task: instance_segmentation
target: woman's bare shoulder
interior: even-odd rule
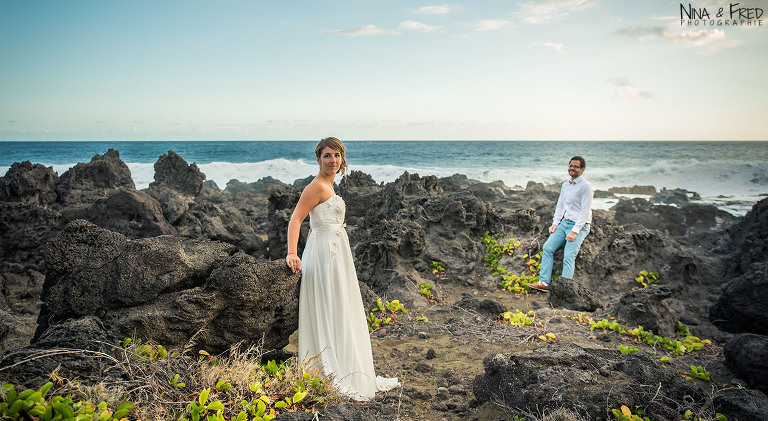
[[[329,187],[319,180],[316,179],[307,185],[301,195],[308,195],[316,199],[321,203],[330,198],[334,193],[332,189],[329,189]]]

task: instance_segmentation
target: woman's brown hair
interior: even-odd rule
[[[315,153],[318,160],[319,160],[322,152],[327,146],[334,150],[338,151],[341,155],[342,161],[337,172],[342,174],[342,176],[346,176],[346,170],[348,166],[345,155],[345,147],[340,140],[334,137],[328,137],[321,140],[318,144],[315,149]]]

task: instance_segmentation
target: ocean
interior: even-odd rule
[[[525,187],[528,182],[559,183],[567,178],[567,164],[572,155],[581,155],[588,161],[584,176],[596,189],[605,190],[611,187],[654,185],[657,189],[683,189],[700,194],[703,203],[710,203],[735,215],[744,215],[758,201],[768,196],[768,142],[704,142],[684,141],[652,142],[606,141],[345,141],[350,169],[368,173],[378,182],[391,182],[405,171],[422,175],[448,176],[459,173],[484,182],[500,180],[510,187]],[[154,164],[161,155],[172,149],[190,163],[194,162],[207,177],[223,189],[231,178],[252,183],[268,175],[287,183],[318,173],[314,152],[315,141],[159,141],[7,142],[0,142],[0,174],[4,174],[12,163],[25,160],[53,167],[60,175],[79,162],[89,162],[93,155],[106,153],[109,148],[119,150],[121,159],[128,165],[137,188],[146,188],[154,179]],[[594,207],[606,209],[616,203],[617,199],[596,199]]]

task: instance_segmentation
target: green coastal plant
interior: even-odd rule
[[[174,358],[179,356],[178,352],[169,353],[165,347],[159,344],[147,343],[142,343],[142,338],[136,338],[126,337],[121,344],[121,348],[126,349],[131,348],[134,354],[152,360],[160,360],[166,358]]]
[[[492,234],[485,232],[481,241],[485,247],[486,251],[483,261],[489,272],[494,276],[498,276],[502,279],[498,282],[502,289],[519,294],[524,294],[530,291],[528,284],[537,282],[539,276],[541,265],[541,251],[532,257],[527,254],[523,254],[524,264],[524,271],[518,275],[512,272],[499,263],[504,255],[513,255],[516,249],[521,246],[521,242],[512,237],[502,244],[499,240],[503,233]]]
[[[622,354],[631,354],[635,353],[639,351],[639,349],[631,346],[616,345]]]
[[[135,406],[132,402],[121,402],[114,411],[110,410],[107,403],[102,401],[95,407],[88,401],[73,402],[71,397],[54,396],[50,400],[45,397],[53,386],[53,382],[49,382],[37,389],[27,389],[17,394],[14,384],[3,384],[2,389],[3,400],[0,404],[0,418],[4,420],[42,420],[46,421],[57,420],[94,420],[103,421],[124,420]]]
[[[711,345],[711,341],[707,340],[702,340],[695,336],[689,335],[682,340],[672,339],[654,334],[650,331],[645,331],[642,326],[631,329],[626,328],[617,322],[604,319],[597,322],[590,319],[589,322],[591,332],[596,329],[611,330],[623,335],[629,335],[650,346],[659,346],[676,355],[682,355],[689,352],[702,350],[707,345]]]
[[[489,272],[493,272],[497,267],[499,262],[504,255],[512,255],[516,247],[521,243],[513,238],[508,239],[504,244],[499,244],[498,239],[505,234],[503,233],[497,233],[492,235],[486,230],[481,240],[486,250],[486,254],[483,259],[484,265],[489,268]]]
[[[616,420],[627,421],[652,421],[649,417],[645,416],[644,411],[638,408],[636,408],[634,412],[630,410],[627,406],[623,405],[618,409],[612,409],[612,413],[616,418]]]
[[[183,388],[187,385],[183,382],[179,382],[180,376],[180,374],[175,374],[174,378],[171,380],[169,380],[169,385],[170,385],[177,388]]]
[[[217,400],[209,403],[208,400],[211,389],[207,388],[202,390],[198,396],[198,399],[190,402],[187,406],[185,416],[181,421],[199,421],[201,418],[205,420],[216,421],[224,421],[223,413],[225,406],[221,401]],[[205,418],[201,417],[206,416]]]
[[[18,421],[79,421],[83,420],[122,421],[146,419],[240,421],[267,421],[284,412],[297,411],[316,412],[341,401],[339,394],[317,371],[299,364],[295,358],[285,361],[269,361],[262,365],[262,359],[265,354],[259,344],[245,348],[240,343],[221,355],[212,356],[206,352],[196,353],[187,350],[174,358],[168,358],[174,352],[168,351],[165,358],[151,358],[136,349],[145,343],[134,339],[113,345],[114,354],[100,353],[105,370],[121,373],[125,381],[89,386],[61,376],[57,371],[51,374],[52,381],[36,389],[24,390],[20,394],[12,384],[3,385],[0,394],[0,419]]]
[[[578,312],[580,313],[572,314],[563,314],[562,316],[571,320],[580,325],[587,325],[592,319],[583,312]]]
[[[658,284],[659,282],[659,273],[655,272],[649,272],[645,270],[642,270],[635,279],[638,283],[644,287],[648,287],[649,285]]]
[[[428,283],[422,282],[420,283],[419,284],[420,290],[420,294],[423,296],[427,297],[432,295],[431,291],[434,287],[434,286]]]
[[[550,332],[543,335],[538,336],[538,340],[539,339],[546,342],[552,342],[556,341],[557,338],[555,334]]]
[[[438,261],[433,261],[431,262],[432,272],[436,277],[436,281],[443,277],[445,277],[446,267],[445,263]]]
[[[691,410],[687,410],[683,415],[683,420],[700,421],[705,421],[705,420],[699,417],[700,418],[692,418],[693,414]],[[716,420],[721,421],[728,421],[727,417],[724,415],[720,413],[716,413],[715,416]]]
[[[384,302],[379,298],[377,301],[376,305],[371,311],[367,317],[369,331],[374,331],[380,328],[381,326],[395,323],[399,314],[408,312],[406,308],[397,299]]]
[[[502,313],[499,317],[501,322],[515,326],[529,326],[534,324],[535,318],[535,312],[532,310],[526,313],[524,313],[519,310],[515,310],[514,312],[509,311]]]
[[[706,381],[710,381],[710,374],[702,366],[698,366],[690,365],[690,371],[686,373],[681,371],[682,374],[686,375],[686,380],[693,381],[694,378]]]

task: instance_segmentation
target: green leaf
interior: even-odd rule
[[[198,403],[199,401],[200,406],[205,406],[211,389],[207,388],[202,390],[198,398]]]
[[[44,385],[41,388],[40,393],[41,391],[41,396],[45,396],[50,389],[53,385],[53,383],[51,382],[49,382]]]
[[[35,405],[34,407],[30,408],[27,412],[27,414],[32,416],[39,417],[45,414],[47,409],[47,407],[42,405]]]
[[[260,417],[263,415],[266,410],[266,405],[262,400],[258,400],[257,403],[256,415]]]
[[[5,401],[9,406],[11,405],[16,401],[17,397],[17,393],[14,386],[11,384],[4,384],[2,388],[2,392],[5,397],[6,401]]]
[[[303,400],[308,394],[308,392],[304,391],[299,391],[301,392],[296,392],[293,396],[293,403],[295,404]]]
[[[275,403],[274,407],[277,408],[284,408],[289,406],[289,404],[285,401],[279,401]]]
[[[134,409],[135,405],[133,402],[124,402],[120,404],[119,404],[114,414],[113,413],[113,417],[118,419],[122,418],[126,416],[130,413],[130,411]]]
[[[53,409],[64,418],[70,418],[74,416],[74,411],[72,407],[64,403],[52,403]]]
[[[223,411],[225,408],[222,402],[218,401],[214,401],[207,405],[207,409],[217,411]]]

